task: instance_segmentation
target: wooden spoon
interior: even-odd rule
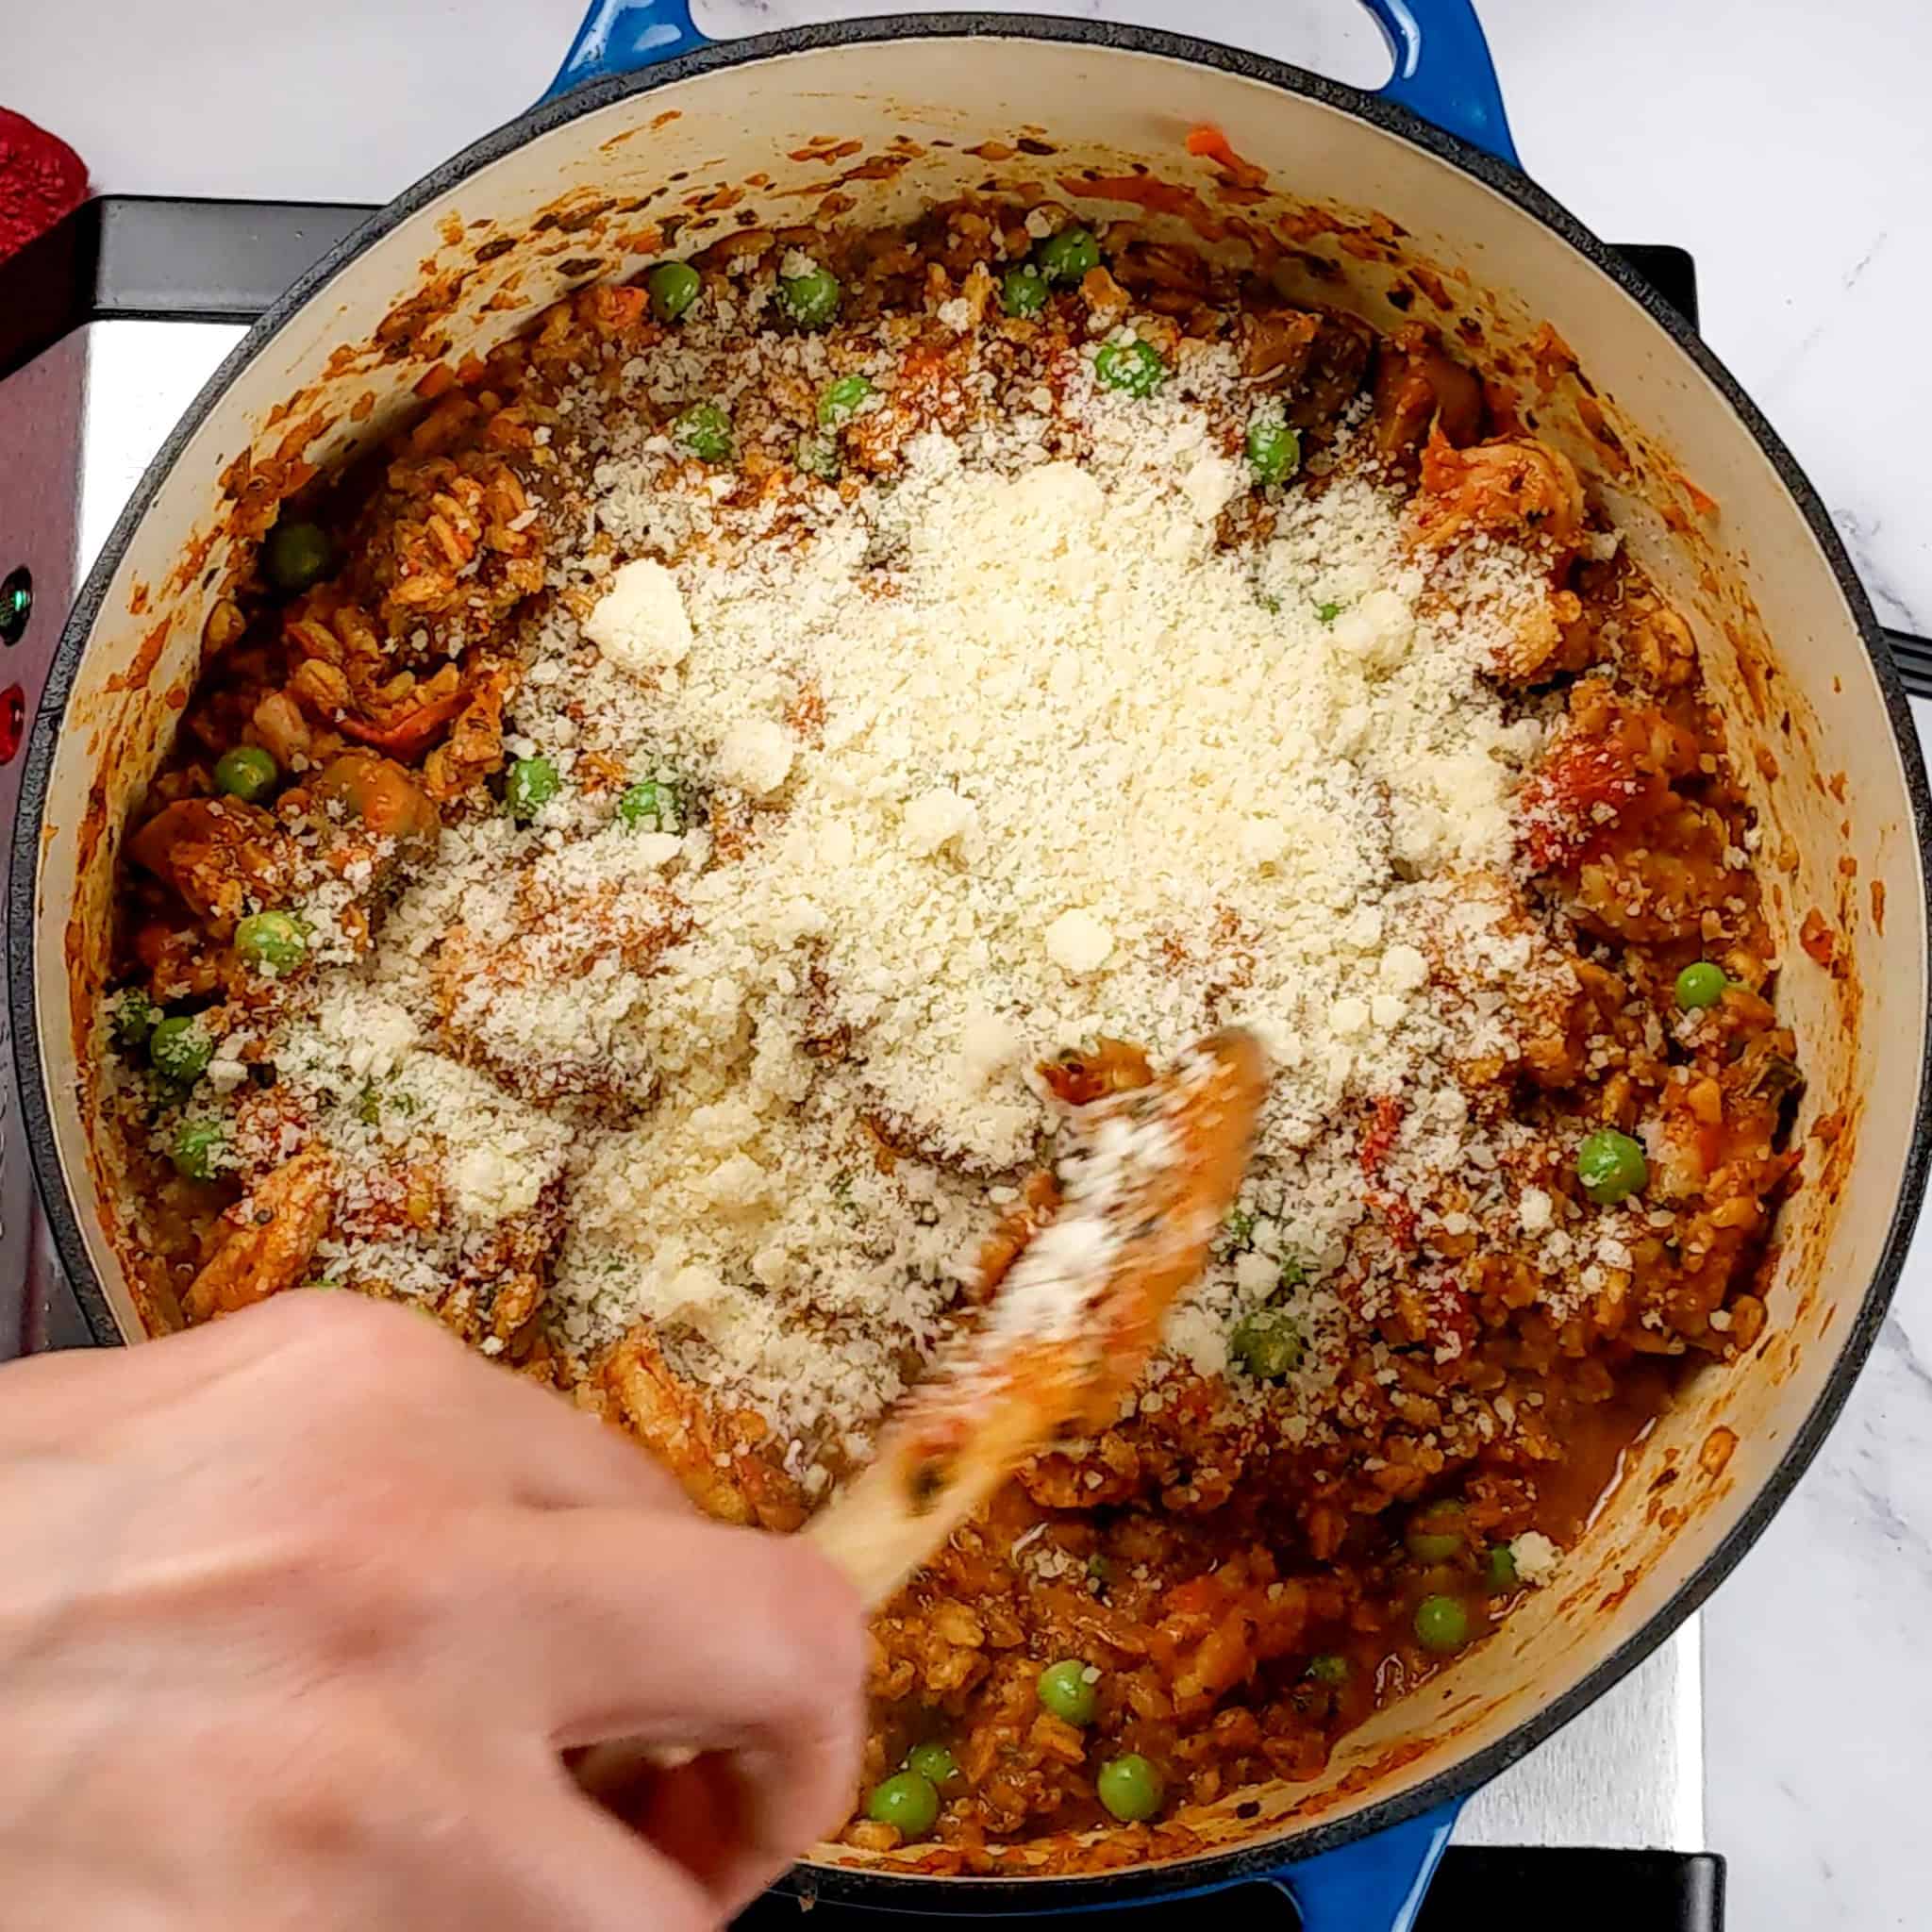
[[[1264,1055],[1252,1034],[1229,1030],[1196,1046],[1155,1084],[1094,1103],[1076,1115],[1081,1146],[1062,1171],[1068,1193],[1055,1219],[1035,1237],[1006,1278],[983,1327],[941,1359],[887,1429],[875,1458],[803,1532],[853,1581],[869,1607],[883,1605],[1031,1453],[1084,1427],[1104,1425],[1145,1365],[1174,1296],[1198,1277],[1241,1178],[1267,1077]]]
[[[801,1531],[851,1580],[869,1609],[882,1607],[1030,1453],[1108,1420],[1145,1365],[1174,1298],[1197,1278],[1240,1185],[1268,1076],[1264,1053],[1251,1033],[1230,1029],[1199,1043],[1152,1085],[1097,1101],[1075,1113],[1076,1146],[1061,1165],[1063,1204],[1014,1263],[980,1327],[942,1357],[885,1431],[875,1460]],[[617,1742],[587,1750],[574,1767],[585,1790],[606,1796],[643,1767],[669,1769],[691,1757]]]

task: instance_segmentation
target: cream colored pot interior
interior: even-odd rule
[[[225,547],[222,474],[248,449],[329,461],[393,423],[427,365],[497,341],[566,287],[656,258],[666,216],[683,217],[677,253],[740,225],[897,219],[970,187],[1044,187],[1064,199],[1133,171],[1193,192],[1159,221],[1183,240],[1205,219],[1214,248],[1237,255],[1270,225],[1292,237],[1283,284],[1394,325],[1389,295],[1407,263],[1436,287],[1410,313],[1481,324],[1484,360],[1512,370],[1542,432],[1564,443],[1698,634],[1767,826],[1762,858],[1784,961],[1780,995],[1810,1077],[1800,1130],[1839,1115],[1837,1140],[1811,1142],[1805,1187],[1788,1209],[1768,1335],[1748,1361],[1707,1374],[1652,1438],[1584,1546],[1496,1639],[1343,1742],[1320,1785],[1270,1789],[1259,1822],[1207,1821],[1210,1845],[1337,1818],[1441,1772],[1559,1699],[1666,1605],[1751,1504],[1817,1399],[1879,1260],[1909,1154],[1926,1008],[1924,896],[1907,780],[1880,691],[1830,566],[1777,474],[1719,391],[1611,279],[1507,198],[1422,148],[1334,108],[1175,58],[1091,44],[969,38],[827,46],[701,75],[570,120],[428,201],[324,287],[240,373],[181,452],[108,586],[55,760],[44,831],[37,948],[39,1019],[58,1143],[92,1259],[126,1333],[139,1324],[100,1201],[112,1177],[87,1138],[83,1033],[122,818],[172,732]],[[1183,137],[1208,121],[1270,176],[1268,192],[1230,203]],[[1829,971],[1800,946],[1799,927],[1815,909],[1837,951]],[[1090,219],[1145,213],[1108,193],[1074,202]],[[1545,322],[1575,355],[1579,382],[1549,336],[1525,348]]]

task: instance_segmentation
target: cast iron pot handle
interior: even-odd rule
[[[1490,50],[1472,0],[1361,0],[1383,32],[1395,61],[1391,78],[1377,92],[1378,97],[1395,103],[1437,127],[1513,166],[1520,165]]]
[[[1313,1857],[1282,1868],[1268,1878],[1293,1901],[1302,1932],[1410,1932],[1462,1805],[1457,1799],[1403,1823]]]
[[[1379,95],[1512,165],[1516,157],[1489,51],[1470,0],[1360,0],[1384,32],[1394,57],[1394,73]],[[1304,1932],[1408,1932],[1460,1807],[1452,1804],[1326,1854],[1287,1866],[1270,1879],[1293,1900]],[[689,0],[594,0],[546,99],[591,82],[632,74],[709,45],[691,21]]]
[[[1513,166],[1518,162],[1490,52],[1471,0],[1359,0],[1378,24],[1394,57],[1394,72],[1378,95]],[[691,21],[690,0],[594,0],[545,99],[552,98],[587,82],[632,74],[710,44]]]

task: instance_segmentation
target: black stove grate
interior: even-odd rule
[[[1558,1919],[1565,1932],[1724,1932],[1725,1861],[1716,1855],[1567,1848],[1495,1848],[1452,1845],[1445,1853],[1415,1924],[1415,1932],[1489,1932],[1520,1911],[1520,1902],[1537,1901],[1529,1916]],[[1205,1902],[1198,1897],[1105,1911],[1105,1932],[1199,1932],[1208,1916],[1219,1932],[1293,1932],[1300,1920],[1288,1897],[1273,1886],[1257,1884],[1230,1889]],[[891,1927],[923,1925],[934,1932],[991,1932],[1038,1920],[1029,1915],[916,1917],[817,1902],[807,1912],[796,1897],[773,1893],[734,1921],[732,1932],[891,1932]],[[1362,1926],[1350,1932],[1383,1932],[1381,1927]]]

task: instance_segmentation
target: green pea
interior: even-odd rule
[[[1105,1555],[1096,1552],[1087,1558],[1086,1572],[1090,1588],[1096,1597],[1105,1597],[1114,1579],[1113,1564]]]
[[[1089,272],[1099,265],[1101,253],[1097,240],[1090,230],[1077,226],[1065,229],[1041,242],[1037,254],[1039,269],[1050,282],[1064,285],[1078,283]]]
[[[258,802],[273,789],[278,775],[278,768],[273,757],[264,748],[249,745],[238,745],[224,753],[214,765],[213,779],[218,791],[246,802]]]
[[[679,414],[671,425],[672,439],[682,448],[706,462],[728,462],[734,454],[734,439],[731,419],[724,408],[714,403],[703,402],[691,406]]]
[[[815,329],[830,325],[838,313],[841,292],[839,280],[826,270],[815,268],[803,275],[780,278],[778,285],[778,300],[792,321],[802,327]]]
[[[1097,352],[1094,364],[1095,376],[1103,386],[1143,399],[1153,395],[1166,379],[1168,372],[1158,353],[1149,344],[1138,340],[1124,344],[1108,343]]]
[[[1105,1808],[1117,1820],[1125,1823],[1143,1822],[1155,1816],[1160,1808],[1164,1793],[1164,1782],[1158,1769],[1144,1757],[1133,1753],[1104,1763],[1096,1779],[1097,1794]]]
[[[1301,459],[1299,434],[1275,416],[1260,416],[1250,424],[1245,440],[1246,456],[1257,481],[1265,486],[1280,485],[1299,470]]]
[[[1412,1515],[1406,1529],[1404,1541],[1410,1555],[1420,1562],[1436,1563],[1451,1560],[1462,1551],[1465,1540],[1462,1531],[1462,1510],[1459,1505],[1446,1503],[1428,1506]]]
[[[160,1020],[154,1027],[149,1041],[149,1057],[156,1070],[167,1077],[185,1084],[199,1078],[212,1058],[214,1042],[195,1018],[177,1016]]]
[[[1641,1145],[1630,1136],[1612,1129],[1600,1129],[1587,1136],[1579,1145],[1576,1157],[1576,1176],[1590,1199],[1599,1205],[1613,1206],[1641,1190],[1648,1181],[1647,1164]]]
[[[1088,1679],[1089,1666],[1079,1658],[1068,1658],[1049,1666],[1041,1673],[1037,1686],[1039,1699],[1045,1710],[1072,1724],[1084,1726],[1091,1722],[1097,1707],[1097,1680]]]
[[[823,427],[836,429],[851,419],[869,396],[874,392],[874,386],[863,375],[854,375],[840,378],[829,384],[822,393],[817,408],[818,421]]]
[[[833,439],[824,436],[808,435],[800,438],[795,458],[798,469],[827,483],[836,483],[841,469],[838,446]]]
[[[1422,1598],[1412,1617],[1415,1636],[1424,1649],[1437,1654],[1453,1654],[1466,1645],[1470,1637],[1469,1616],[1465,1606],[1456,1597],[1443,1594],[1434,1594]]]
[[[560,780],[555,765],[547,757],[538,756],[515,760],[509,767],[505,785],[505,808],[517,823],[527,823],[560,790]]]
[[[654,314],[664,323],[675,321],[688,311],[697,300],[701,291],[700,275],[685,262],[672,261],[660,264],[650,272],[645,284]]]
[[[1037,265],[1025,263],[1007,271],[1001,282],[1001,300],[1004,312],[1009,316],[1024,318],[1035,316],[1045,308],[1050,292],[1047,278]]]
[[[906,1770],[924,1778],[938,1790],[956,1782],[959,1776],[958,1767],[950,1750],[942,1743],[930,1741],[914,1746],[906,1758]]]
[[[1506,1542],[1492,1545],[1487,1555],[1487,1582],[1491,1594],[1501,1594],[1516,1589],[1520,1580],[1511,1544]]]
[[[1707,961],[1699,961],[1684,968],[1677,975],[1674,986],[1675,1001],[1679,1008],[1687,1011],[1707,1008],[1718,1003],[1728,984],[1727,976],[1720,966]]]
[[[171,1150],[172,1164],[185,1179],[207,1181],[213,1177],[218,1158],[225,1139],[224,1128],[218,1121],[201,1120],[184,1123],[177,1130]]]
[[[619,799],[617,808],[620,819],[628,828],[668,832],[677,829],[680,814],[678,794],[675,787],[667,781],[648,780],[628,788]]]
[[[289,595],[306,591],[328,575],[333,563],[333,548],[325,532],[314,522],[296,520],[277,523],[265,541],[260,553],[261,570],[273,588]]]
[[[1323,602],[1317,605],[1317,618],[1324,626],[1332,625],[1341,613],[1343,606],[1335,602]]]
[[[114,1002],[110,1023],[115,1041],[124,1052],[134,1054],[146,1050],[159,1016],[156,1008],[140,988],[132,987],[124,991]]]
[[[1321,1653],[1310,1657],[1307,1672],[1307,1677],[1330,1689],[1340,1688],[1348,1682],[1351,1673],[1351,1667],[1346,1657],[1337,1653]]]
[[[1261,1309],[1244,1318],[1236,1327],[1230,1339],[1231,1351],[1248,1374],[1259,1379],[1274,1379],[1291,1373],[1300,1365],[1306,1354],[1306,1341],[1298,1324],[1282,1310]]]
[[[270,911],[249,915],[239,922],[234,935],[237,953],[250,964],[272,974],[286,974],[300,966],[307,954],[307,939],[300,924],[287,913]]]
[[[937,1821],[940,1806],[939,1793],[930,1778],[909,1769],[886,1779],[873,1789],[868,1801],[868,1814],[874,1821],[895,1827],[903,1840],[916,1840],[928,1835]]]

